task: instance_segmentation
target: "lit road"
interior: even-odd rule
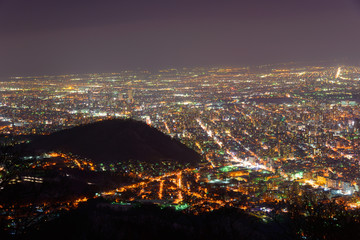
[[[230,156],[230,161],[235,162],[239,164],[244,167],[254,169],[262,169],[270,171],[272,170],[261,164],[253,163],[242,159],[238,157],[232,152],[225,148],[225,152]],[[223,148],[224,144],[217,138],[213,132],[204,125],[200,119],[196,119],[196,120],[200,126],[208,135],[211,138],[222,148]],[[237,140],[230,135],[227,136],[230,137],[240,145],[252,155],[258,159],[260,159],[256,154],[249,149],[242,145],[242,143]]]

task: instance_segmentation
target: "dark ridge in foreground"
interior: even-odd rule
[[[99,198],[90,200],[79,205],[77,209],[67,212],[63,212],[60,216],[49,221],[44,220],[25,231],[18,239],[35,239],[39,240],[46,239],[58,240],[63,239],[72,240],[93,240],[97,239],[106,240],[120,239],[125,240],[131,239],[136,240],[150,239],[159,240],[223,240],[299,240],[303,239],[314,240],[326,239],[335,240],[358,240],[360,236],[359,229],[360,224],[356,218],[337,216],[336,220],[330,217],[322,217],[318,214],[307,217],[298,213],[274,215],[269,212],[266,222],[262,218],[253,214],[249,214],[239,209],[227,207],[210,212],[197,215],[176,211],[170,207],[164,208],[156,205],[122,204],[112,203],[104,199]]]
[[[44,223],[37,228],[28,231],[24,236],[18,239],[47,239],[50,237],[55,240],[60,239],[73,239],[90,240],[101,239],[105,240],[122,239],[132,239],[137,240],[148,239],[165,240],[169,239],[178,240],[193,240],[197,239],[216,240],[222,239],[231,240],[248,239],[257,240],[294,239],[287,236],[284,230],[273,224],[265,224],[260,220],[236,209],[223,209],[205,214],[197,215],[193,215],[175,211],[169,208],[160,209],[160,207],[153,205],[134,207],[116,205],[100,200],[92,200],[77,209],[64,214],[58,218],[52,221]]]
[[[189,164],[193,166],[200,162],[201,156],[194,151],[178,141],[149,126],[142,122],[133,120],[112,119],[79,126],[70,129],[59,131],[47,136],[42,136],[35,140],[30,144],[30,148],[39,151],[61,151],[65,153],[70,153],[93,160],[96,163],[115,163],[128,160],[137,160],[152,163],[160,162],[164,160],[168,160],[183,164]]]

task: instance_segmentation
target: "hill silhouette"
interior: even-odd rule
[[[183,164],[189,164],[193,166],[200,162],[201,156],[193,150],[176,140],[147,125],[143,122],[132,120],[113,119],[109,120],[101,121],[85,125],[78,126],[73,128],[60,131],[47,136],[40,136],[30,144],[30,148],[39,151],[61,151],[65,153],[70,153],[93,160],[96,163],[116,163],[120,161],[131,160],[137,160],[152,163],[168,160]]]
[[[225,239],[229,240],[248,239],[259,240],[290,239],[295,239],[287,236],[285,231],[289,229],[282,229],[275,223],[266,224],[260,220],[237,209],[224,208],[213,212],[196,215],[188,214],[168,208],[161,208],[155,205],[146,205],[135,207],[126,206],[125,208],[109,203],[105,200],[101,199],[95,199],[83,204],[77,209],[66,213],[58,218],[43,224],[38,228],[29,229],[28,233],[24,235],[22,239],[48,239],[50,235],[53,240],[62,239],[81,239],[85,240],[100,239],[108,240],[117,239],[150,239],[163,240],[167,239],[180,240],[186,239],[188,240],[203,239],[212,240]]]

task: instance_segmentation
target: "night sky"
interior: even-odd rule
[[[96,72],[114,72],[125,69],[138,68],[151,68],[216,65],[243,65],[297,61],[330,60],[338,58],[360,59],[360,0],[181,0],[18,0],[0,0],[0,75],[4,76]]]

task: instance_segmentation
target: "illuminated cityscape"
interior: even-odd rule
[[[134,163],[96,164],[89,159],[82,159],[67,153],[50,152],[44,155],[26,157],[36,159],[31,168],[54,169],[65,168],[83,171],[120,173],[137,180],[132,184],[120,184],[112,190],[107,188],[91,197],[103,197],[124,206],[134,203],[149,202],[197,214],[228,206],[242,209],[266,221],[268,212],[273,211],[276,204],[281,206],[295,196],[301,196],[310,192],[320,201],[330,201],[345,202],[347,210],[360,207],[359,151],[360,105],[360,68],[349,66],[323,67],[319,66],[296,67],[292,64],[278,65],[267,65],[249,68],[219,67],[204,68],[168,69],[155,72],[145,71],[125,71],[117,73],[26,77],[15,77],[1,81],[0,104],[1,132],[4,136],[16,135],[17,143],[29,141],[27,137],[33,134],[46,135],[62,129],[110,118],[131,118],[142,121],[179,140],[199,153],[204,160],[197,168],[184,168],[165,164],[156,166],[143,162]],[[57,209],[71,208],[81,201],[87,200],[90,196],[77,196],[58,205]],[[24,176],[13,180],[13,184],[25,181],[42,184],[44,179],[38,176]],[[52,213],[50,203],[40,203],[36,206]],[[7,136],[1,144],[14,144],[14,140]],[[285,207],[279,211],[287,212]]]
[[[128,240],[184,240],[240,240],[317,240],[360,239],[360,97],[360,0],[225,0],[134,0],[130,1],[98,0],[49,1],[45,0],[3,0],[0,6],[0,240],[50,239],[55,240]]]

